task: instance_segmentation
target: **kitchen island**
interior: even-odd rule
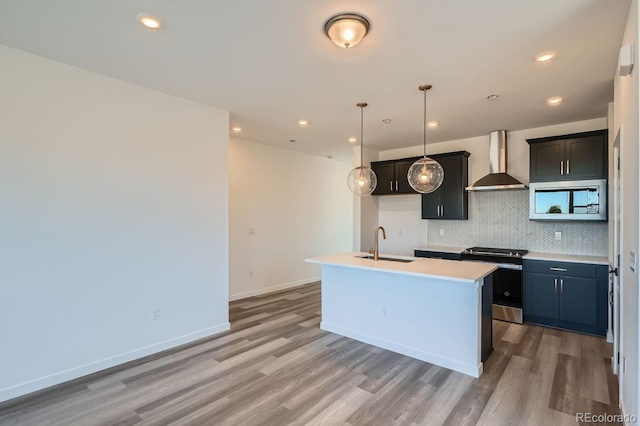
[[[362,257],[368,254],[353,252],[310,258],[307,262],[320,264],[322,268],[322,329],[476,377],[481,376],[484,361],[492,351],[491,305],[492,301],[491,273],[498,268],[496,264],[381,255],[380,261]]]

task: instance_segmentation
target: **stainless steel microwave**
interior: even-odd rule
[[[535,220],[581,221],[586,220],[607,221],[607,179],[601,180],[587,180],[533,183],[530,184],[530,219]]]

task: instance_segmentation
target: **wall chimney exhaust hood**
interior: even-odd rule
[[[509,189],[527,189],[526,185],[506,173],[507,169],[506,165],[507,159],[507,136],[505,130],[490,132],[490,146],[489,151],[490,173],[473,184],[464,188],[468,191],[508,190]]]

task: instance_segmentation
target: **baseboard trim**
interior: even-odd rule
[[[320,276],[310,278],[287,283],[256,290],[240,293],[235,294],[229,296],[229,301],[235,301],[251,297],[267,294],[278,291],[298,286],[303,285],[314,283],[320,281]]]
[[[0,390],[0,407],[7,403],[11,404],[10,400],[18,398],[58,385],[123,364],[202,339],[207,338],[219,333],[230,329],[230,323],[226,322],[213,327],[208,328],[140,348],[75,367]]]
[[[465,374],[477,378],[483,373],[483,364],[476,365],[466,364],[414,348],[393,342],[363,333],[324,322],[320,322],[320,329],[347,337],[385,349],[404,355],[408,356]]]

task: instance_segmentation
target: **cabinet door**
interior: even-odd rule
[[[574,322],[594,326],[598,325],[598,308],[597,285],[597,279],[570,277],[560,277],[559,292],[559,317],[561,320]]]
[[[409,169],[414,162],[415,161],[400,161],[395,163],[395,179],[398,184],[396,192],[400,193],[409,194],[413,194],[417,193],[409,184],[407,176]]]
[[[525,273],[525,300],[524,313],[526,317],[528,315],[556,319],[558,318],[558,306],[557,287],[560,283],[556,284],[558,279],[556,276],[552,275],[533,273]]]
[[[571,139],[566,139],[565,152],[566,163],[565,166],[565,174],[567,179],[603,179],[607,177],[605,172],[607,157],[605,136],[594,136]]]
[[[553,141],[541,142],[530,145],[530,182],[540,181],[563,180],[566,178],[565,161],[565,140],[555,140]]]
[[[371,166],[372,170],[376,173],[377,183],[376,189],[373,191],[372,195],[383,195],[390,194],[395,192],[394,163],[389,163],[379,164],[373,163]]]
[[[440,214],[440,209],[443,189],[442,186],[433,192],[428,194],[422,194],[421,198],[422,206],[422,219],[441,219]]]
[[[441,219],[467,219],[465,206],[468,194],[464,189],[466,182],[463,182],[463,160],[462,156],[453,156],[441,158],[437,160],[443,168],[445,174],[445,178],[442,185],[441,208]]]

